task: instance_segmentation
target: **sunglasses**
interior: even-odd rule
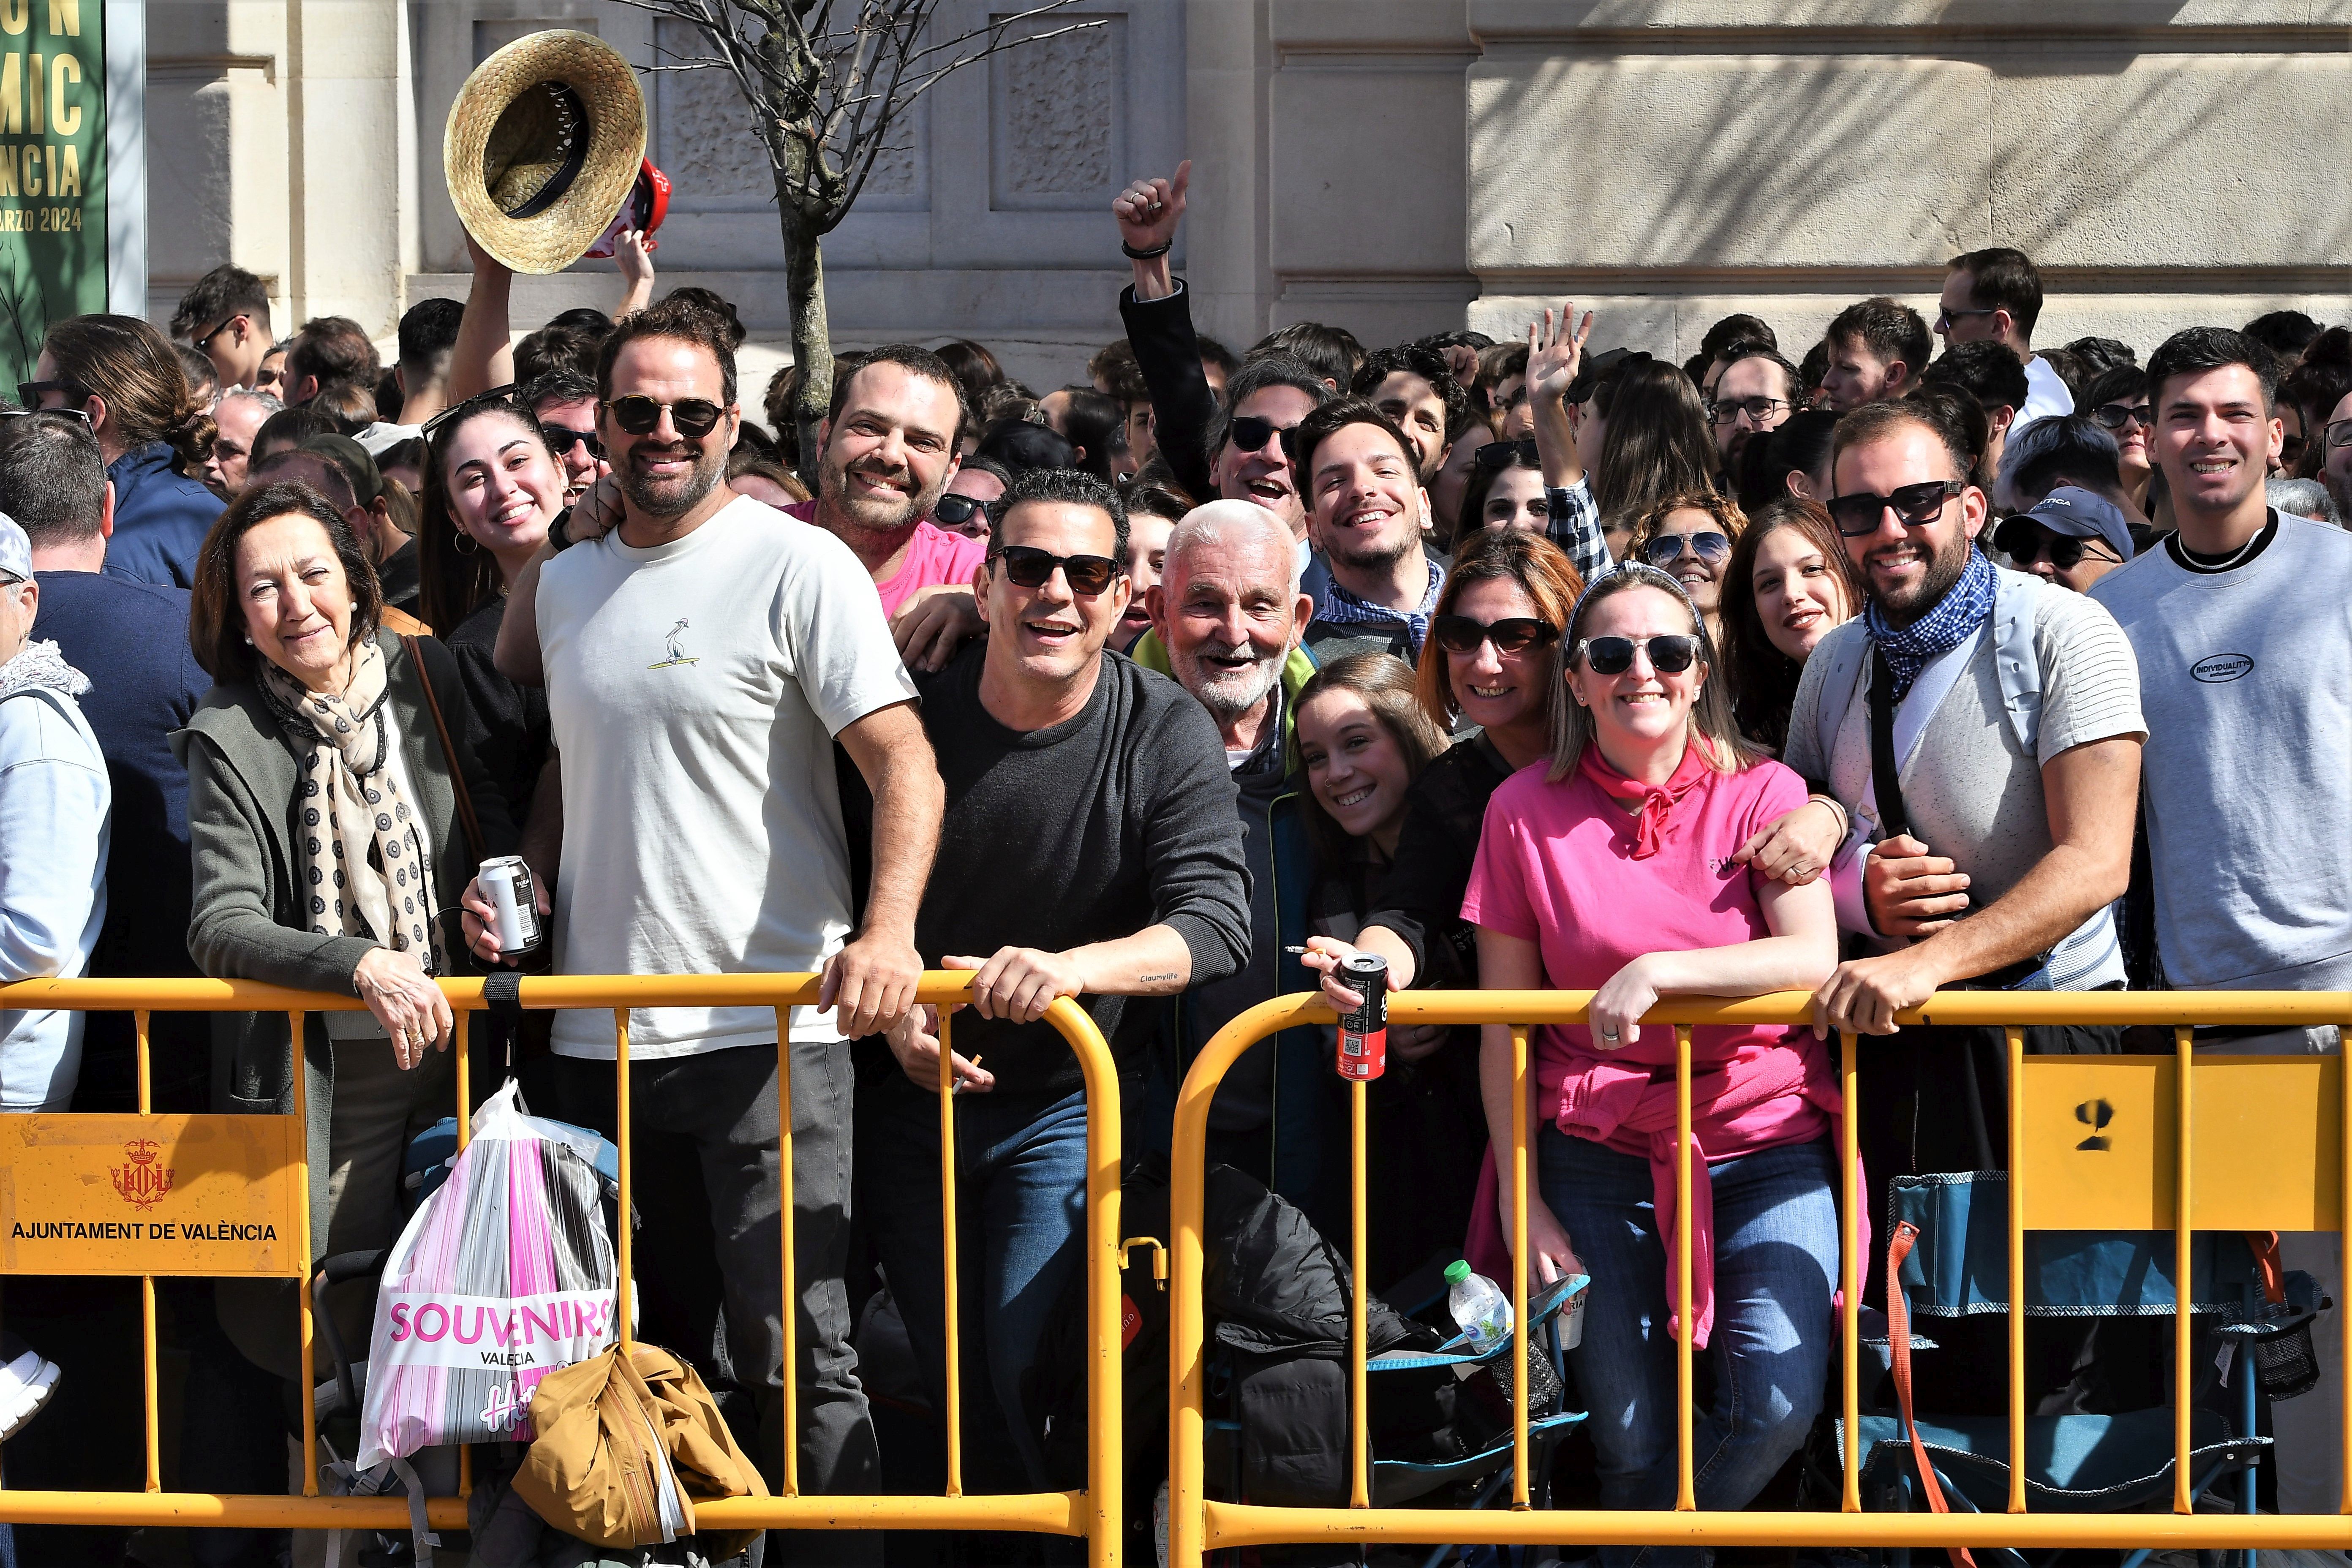
[[[214,328],[193,338],[192,345],[200,352],[207,350],[210,342],[226,331],[242,316],[241,311],[223,320]]]
[[[950,529],[961,529],[984,509],[984,503],[973,498],[953,493],[942,493],[933,506],[931,516],[935,523]]]
[[[1969,488],[1960,480],[1931,480],[1899,487],[1889,495],[1861,493],[1834,497],[1826,505],[1843,537],[1864,537],[1877,531],[1885,510],[1893,510],[1906,527],[1922,527],[1938,518],[1948,501]]]
[[[1536,443],[1531,437],[1515,440],[1490,442],[1480,446],[1474,454],[1475,468],[1484,471],[1500,470],[1516,466],[1533,468],[1540,466]]]
[[[2101,405],[2093,411],[2093,417],[2099,426],[2110,431],[2121,430],[2129,423],[2137,424],[2143,429],[2152,428],[2153,422],[2150,405],[2147,404],[2130,405],[2111,403]]]
[[[10,418],[44,416],[59,417],[76,421],[87,427],[90,423],[90,417],[87,410],[79,407],[66,406],[53,409],[24,408],[0,409],[0,419]]]
[[[1577,656],[1582,658],[1592,673],[1604,676],[1621,675],[1631,669],[1636,650],[1646,647],[1652,668],[1659,673],[1679,673],[1688,669],[1700,657],[1700,638],[1692,635],[1659,635],[1643,640],[1613,636],[1585,639],[1579,646]]]
[[[1097,555],[1061,556],[1037,548],[1008,545],[991,550],[986,559],[992,563],[1000,563],[1008,579],[1017,586],[1033,589],[1044,586],[1059,569],[1073,594],[1090,596],[1104,593],[1123,572],[1123,566],[1109,558]]]
[[[78,409],[94,395],[88,388],[68,380],[20,382],[17,388],[18,401],[27,412],[60,412],[64,410],[42,410],[39,405],[41,395],[50,392],[60,393],[68,398],[70,405]]]
[[[1711,422],[1717,426],[1731,426],[1743,413],[1759,427],[1778,411],[1788,409],[1792,405],[1785,400],[1759,395],[1741,399],[1719,401],[1707,405]]]
[[[1236,416],[1231,419],[1229,439],[1237,450],[1253,453],[1262,451],[1277,434],[1286,434],[1297,426],[1281,426],[1267,419],[1257,416]]]
[[[468,416],[473,412],[493,405],[512,405],[517,384],[509,383],[478,394],[448,407],[426,420],[420,428],[420,435],[430,442],[436,432]]]
[[[711,433],[726,412],[723,406],[708,399],[689,398],[668,404],[645,395],[633,394],[602,403],[623,432],[639,437],[653,432],[667,411],[678,436],[688,439],[698,439]]]
[[[1486,624],[1467,616],[1451,614],[1435,616],[1431,634],[1446,652],[1466,655],[1476,653],[1483,645],[1491,642],[1499,655],[1514,656],[1537,647],[1548,647],[1559,639],[1559,629],[1533,617],[1511,617]]]
[[[1935,324],[1938,329],[1948,328],[1958,319],[1974,316],[1988,316],[1996,313],[1997,308],[1966,309],[1957,310],[1947,308],[1941,310]]]
[[[2323,434],[2326,443],[2331,449],[2352,445],[2352,418],[2335,422],[2323,426]]]
[[[1686,550],[1706,563],[1724,560],[1731,551],[1731,541],[1721,531],[1705,531],[1690,534],[1660,534],[1652,538],[1643,548],[1643,557],[1651,565],[1663,567],[1678,559]]]
[[[2072,571],[2089,552],[2093,541],[2053,533],[2029,518],[2018,517],[2005,521],[1995,534],[1994,544],[2020,569],[2028,568],[2045,555],[2054,570],[2061,572]],[[2118,563],[2121,558],[2103,548],[2091,558]]]
[[[551,453],[560,458],[565,457],[576,446],[584,446],[589,456],[597,459],[604,459],[606,453],[601,443],[591,432],[556,426],[541,426]]]

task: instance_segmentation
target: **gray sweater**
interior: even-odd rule
[[[2225,572],[2194,571],[2168,543],[2095,583],[2091,595],[2111,612],[2135,647],[2148,730],[2142,776],[2159,952],[2166,981],[2177,988],[2326,990],[2352,988],[2352,532],[2272,512],[2275,532],[2252,558]]]

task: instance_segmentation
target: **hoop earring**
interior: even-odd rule
[[[472,556],[481,550],[478,542],[469,533],[461,528],[455,531],[456,536],[452,547],[457,553],[466,556]]]

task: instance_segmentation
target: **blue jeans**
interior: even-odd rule
[[[956,1097],[957,1205],[961,1236],[958,1300],[962,1309],[964,1465],[967,1488],[989,1492],[1043,1489],[1048,1485],[1033,1419],[1023,1405],[1022,1384],[1049,1320],[1081,1262],[1087,1165],[1086,1096],[1080,1091],[1054,1101],[992,1102],[988,1095]],[[944,1310],[937,1097],[899,1078],[861,1096],[859,1189],[879,1257],[942,1427],[945,1409]]]
[[[1821,1404],[1833,1342],[1832,1300],[1840,1251],[1829,1145],[1825,1141],[1769,1150],[1710,1163],[1716,1231],[1716,1310],[1709,1346],[1717,1384],[1712,1409],[1694,1413],[1693,1461],[1696,1506],[1702,1510],[1743,1509],[1801,1445]],[[1669,1253],[1657,1230],[1649,1162],[1546,1127],[1538,1144],[1540,1190],[1592,1281],[1580,1347],[1569,1354],[1590,1410],[1603,1505],[1614,1509],[1671,1509],[1676,1493],[1675,1359],[1666,1289]],[[1601,1563],[1661,1568],[1706,1563],[1706,1552],[1693,1549],[1603,1547]]]

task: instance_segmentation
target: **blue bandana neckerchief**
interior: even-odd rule
[[[1873,602],[1864,609],[1867,632],[1885,656],[1893,680],[1891,700],[1900,703],[1927,663],[1956,647],[1992,615],[1998,574],[1987,557],[1971,545],[1968,564],[1958,581],[1927,613],[1899,631],[1889,626],[1879,605]]]

